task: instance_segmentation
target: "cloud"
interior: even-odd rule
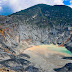
[[[72,0],[70,0],[70,4],[72,5]]]
[[[54,3],[58,5],[64,5],[63,1],[65,0],[54,0]]]
[[[6,6],[6,5],[10,7],[13,11],[14,12],[16,12],[30,7],[37,4],[44,3],[42,4],[55,5],[64,5],[63,1],[69,1],[67,0],[0,0],[0,4],[1,8],[3,4],[4,5]],[[70,0],[70,3],[72,3],[72,0]],[[72,7],[72,5],[68,5],[71,7]]]
[[[70,0],[70,4],[69,7],[71,7],[72,9],[72,0]]]
[[[37,4],[42,3],[50,5],[64,5],[63,2],[65,0],[27,0],[29,1],[25,0],[8,0],[9,3],[8,3],[13,10],[14,12],[19,11],[23,9],[25,9],[32,6]]]
[[[2,8],[0,5],[0,10],[1,12]]]
[[[72,5],[68,5],[68,6],[72,8]]]
[[[3,7],[1,6],[5,5],[5,4],[7,0],[0,0],[0,13],[3,9]]]
[[[0,12],[3,8],[1,7],[6,4],[5,3],[8,1],[6,0],[0,0]]]
[[[70,0],[70,3],[72,3],[72,0]]]
[[[0,6],[5,5],[7,2],[7,0],[0,0]]]

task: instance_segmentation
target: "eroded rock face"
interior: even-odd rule
[[[4,34],[6,41],[5,43],[9,46],[18,45],[16,44],[21,42],[21,44],[23,40],[32,40],[29,42],[33,42],[33,44],[37,44],[39,42],[43,44],[59,44],[63,42],[68,39],[68,38],[70,34],[69,29],[68,31],[68,27],[71,27],[72,25],[71,18],[72,20],[72,13],[71,15],[72,9],[66,6],[52,6],[46,5],[40,4],[42,5],[37,5],[32,7],[25,10],[23,10],[21,11],[8,16],[0,16],[1,21],[0,19],[1,26],[1,30],[2,28],[4,32]]]
[[[70,34],[69,29],[68,31],[68,27],[72,27],[72,9],[66,6],[61,6],[55,5],[57,6],[52,6],[40,4],[41,5],[37,5],[32,7],[25,10],[23,10],[21,11],[8,16],[0,16],[0,68],[4,67],[8,67],[10,69],[15,71],[16,72],[24,72],[22,71],[31,72],[56,72],[53,70],[55,67],[54,62],[56,63],[55,60],[59,60],[57,61],[58,63],[60,59],[60,62],[63,61],[65,61],[60,58],[63,56],[54,55],[51,55],[50,53],[49,57],[47,53],[46,53],[43,55],[39,54],[44,50],[41,50],[38,54],[28,50],[28,48],[30,48],[37,45],[48,44],[59,44],[67,40]],[[65,45],[68,50],[72,51],[71,46],[72,48],[72,42],[70,41],[65,44],[67,45]],[[65,60],[66,64],[67,63],[71,61],[69,61]],[[49,58],[49,62],[48,60]],[[54,59],[55,59],[54,61],[53,60]],[[62,64],[61,66],[63,66]]]
[[[56,72],[72,72],[72,63],[69,63],[65,65],[65,66],[61,68],[55,69]]]
[[[11,70],[5,67],[4,69],[4,67],[0,69],[0,72],[16,72],[13,70]]]
[[[4,60],[6,59],[2,59],[0,62],[0,68],[5,67],[10,68],[8,69],[13,70],[16,72],[23,72],[25,71],[32,72],[30,71],[35,72],[33,71],[38,72],[39,70],[39,69],[33,66],[35,65],[31,64],[32,63],[24,58],[31,58],[29,56],[25,54],[20,54],[22,55],[16,56],[13,58],[14,57]],[[20,56],[20,57],[19,58],[19,56]],[[5,58],[5,57],[4,56],[4,58]],[[7,56],[7,58],[8,58],[8,57]],[[21,59],[21,57],[22,57],[22,58]],[[10,72],[11,72],[12,71],[10,71]]]

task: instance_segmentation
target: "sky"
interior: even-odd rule
[[[66,5],[72,8],[72,0],[0,0],[0,15],[8,15],[19,11],[24,9],[28,8],[37,4],[41,4],[41,3],[49,5]]]

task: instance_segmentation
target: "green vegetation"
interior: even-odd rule
[[[39,4],[37,5],[36,5],[27,9],[23,10],[22,10],[11,15],[8,16],[11,16],[16,15],[16,16],[20,15],[19,19],[21,19],[21,21],[25,20],[27,24],[30,24],[35,25],[35,24],[39,26],[37,27],[44,27],[42,28],[49,27],[53,27],[55,24],[56,26],[58,25],[62,26],[60,25],[64,26],[64,25],[68,26],[68,25],[72,26],[72,9],[70,7],[63,5],[58,5],[52,6],[43,4]],[[38,15],[34,18],[31,18],[35,15]]]

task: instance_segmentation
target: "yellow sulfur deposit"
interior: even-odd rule
[[[48,53],[53,54],[57,54],[67,56],[72,56],[72,53],[64,47],[60,47],[57,45],[49,44],[51,45],[44,45],[34,46],[30,48],[26,49],[37,53],[44,54]]]
[[[5,39],[4,33],[3,29],[0,29],[0,32],[1,34],[4,38]]]
[[[9,69],[4,67],[5,68],[0,68],[0,72],[16,72],[14,71]]]

